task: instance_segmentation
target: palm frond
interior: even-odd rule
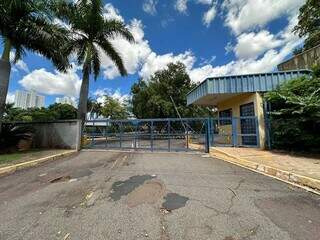
[[[122,59],[118,52],[116,51],[114,47],[108,40],[104,39],[100,39],[97,43],[102,49],[106,55],[110,57],[110,59],[114,62],[117,67],[119,71],[122,76],[126,76],[127,74],[127,72]]]
[[[100,34],[108,38],[113,38],[119,36],[123,37],[125,39],[130,42],[134,42],[135,41],[133,36],[131,33],[121,21],[115,20],[104,20],[103,29],[102,33]]]
[[[92,67],[94,75],[95,80],[96,80],[100,72],[100,64],[101,66],[100,60],[99,53],[96,47],[94,46],[93,45],[92,54]]]

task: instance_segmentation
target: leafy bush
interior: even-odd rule
[[[0,126],[1,127],[0,136],[0,153],[6,153],[13,152],[19,150],[19,144],[20,144],[22,140],[28,141],[32,141],[34,129],[32,127],[28,126],[17,126],[13,124],[4,124]]]
[[[315,69],[313,78],[304,77],[290,81],[282,85],[277,89],[266,94],[265,98],[271,105],[270,119],[271,123],[272,143],[273,148],[281,149],[307,151],[313,151],[320,152],[320,85],[319,70]]]

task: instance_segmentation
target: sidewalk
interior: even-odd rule
[[[240,165],[281,179],[318,190],[320,190],[320,158],[291,155],[279,152],[268,151],[252,148],[243,148],[221,147],[215,147],[211,149],[211,155],[220,159]]]
[[[51,161],[77,153],[77,151],[75,150],[42,150],[44,151],[39,151],[34,153],[8,154],[0,155],[2,161],[2,165],[0,161],[0,176],[11,174],[18,170],[19,170],[39,165],[40,164],[49,161]],[[11,156],[12,154],[14,158]],[[16,158],[18,159],[13,159]]]

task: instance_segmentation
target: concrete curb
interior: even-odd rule
[[[48,161],[51,161],[59,159],[63,157],[69,156],[73,154],[79,152],[76,150],[71,150],[66,152],[54,155],[49,156],[34,160],[26,162],[21,163],[14,165],[1,168],[0,169],[0,176],[8,175],[13,173],[19,170],[32,167]]]
[[[265,175],[270,176],[288,183],[291,183],[297,186],[310,188],[311,189],[306,189],[320,195],[320,180],[301,175],[283,170],[272,167],[262,164],[257,163],[243,159],[220,150],[211,147],[210,156],[211,156],[237,165],[261,173]]]

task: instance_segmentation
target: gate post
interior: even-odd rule
[[[238,145],[238,136],[237,132],[238,132],[237,126],[238,122],[238,118],[234,117],[231,121],[232,121],[232,141],[233,147],[237,147]],[[239,121],[241,121],[240,119],[239,117]]]
[[[209,117],[206,121],[205,119],[205,153],[209,153],[210,149],[210,141],[209,137],[210,139],[209,134],[210,136],[209,130],[209,126],[210,122]]]

